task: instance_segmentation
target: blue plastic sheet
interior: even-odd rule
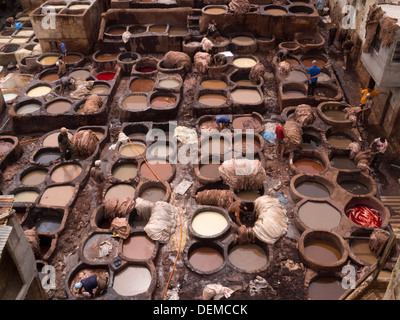
[[[266,139],[266,141],[274,144],[276,143],[275,139],[276,141],[276,134],[272,132],[263,132],[261,133],[265,141]]]
[[[288,201],[280,192],[276,192],[272,194],[272,197],[277,198],[280,202],[281,204],[285,205],[289,202]]]
[[[22,23],[20,22],[16,22],[14,26],[16,30],[18,30],[22,28]]]

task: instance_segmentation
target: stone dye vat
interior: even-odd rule
[[[27,100],[29,101],[25,101],[18,104],[15,109],[16,110],[16,114],[20,115],[23,114],[30,114],[41,110],[41,102],[36,100]]]
[[[333,154],[330,158],[330,163],[332,167],[341,170],[359,170],[355,162],[349,158],[349,155],[345,155]]]
[[[220,208],[216,207],[203,207],[195,211],[191,220],[190,227],[191,232],[196,236],[200,238],[215,238],[219,237],[224,234],[229,230],[230,226],[230,222],[227,213]]]
[[[303,226],[298,228],[301,229],[307,228],[314,229],[326,229],[330,230],[336,227],[341,223],[342,215],[340,211],[328,202],[324,201],[315,201],[303,200],[297,204],[297,214],[299,221]]]
[[[122,99],[122,103],[121,104],[123,108],[133,111],[142,111],[148,109],[147,95],[143,94],[128,94]]]
[[[187,259],[186,261],[189,268],[198,273],[208,274],[216,272],[222,269],[225,264],[224,255],[221,247],[220,247],[214,243],[206,244],[201,243],[203,242],[198,242],[191,245],[187,251]]]
[[[173,177],[175,173],[174,167],[168,162],[164,160],[148,160],[147,163],[143,162],[140,166],[139,173],[140,177],[144,179],[154,181],[158,181],[158,178],[164,181],[170,181]]]
[[[231,137],[225,138],[222,136],[215,135],[214,137],[213,135],[208,137],[207,136],[203,138],[200,142],[200,146],[199,151],[200,153],[205,155],[208,154],[224,154],[231,151],[232,144],[231,141]]]
[[[33,157],[33,161],[42,164],[49,164],[54,161],[58,160],[60,157],[60,153],[59,148],[45,148],[47,147],[40,149],[35,153]]]
[[[63,164],[58,166],[52,171],[52,172],[50,176],[51,180],[58,183],[69,182],[75,179],[81,174],[82,170],[82,169],[81,165],[77,164]]]
[[[364,195],[368,194],[375,195],[377,191],[376,183],[372,178],[360,172],[339,172],[337,179],[337,182],[339,186],[351,194],[356,195]]]
[[[294,165],[298,170],[308,174],[316,174],[320,173],[324,171],[324,167],[323,166],[320,162],[310,158],[302,158],[297,160],[293,163]]]
[[[232,126],[233,130],[252,131],[259,133],[263,131],[262,123],[263,119],[262,115],[261,117],[256,113],[254,113],[250,116],[236,116],[232,122]]]
[[[135,188],[132,186],[128,184],[117,184],[113,186],[112,186],[107,190],[105,194],[104,199],[106,201],[112,198],[117,198],[122,199],[129,198],[133,199],[135,195]]]
[[[154,187],[149,187],[145,188],[140,192],[139,197],[147,201],[153,202],[162,201],[166,195],[166,189],[159,186],[152,186]]]
[[[350,136],[344,134],[336,133],[335,134],[331,134],[327,136],[327,141],[332,145],[340,149],[347,149],[350,143],[354,141]]]
[[[239,88],[232,91],[231,92],[231,98],[234,103],[239,104],[245,104],[249,105],[254,104],[259,104],[263,102],[263,100],[262,96],[258,90],[252,89],[243,88]]]
[[[136,141],[132,141],[132,139],[130,144],[130,142],[123,144],[120,145],[119,152],[122,156],[129,157],[138,157],[145,153],[146,147],[146,145],[142,142]]]
[[[138,265],[129,265],[124,268],[116,273],[114,279],[112,286],[116,293],[122,296],[133,296],[144,293],[150,289],[152,281],[152,275],[150,271],[146,266]]]
[[[232,61],[234,67],[239,68],[245,69],[249,69],[251,68],[258,63],[258,59],[254,57],[250,56],[239,56],[235,58],[234,57],[233,63]]]
[[[38,220],[35,225],[37,232],[43,232],[47,233],[54,232],[60,228],[61,227],[62,217],[53,216],[49,216],[47,217],[43,217]]]
[[[298,246],[300,257],[306,266],[307,266],[314,270],[319,271],[331,272],[340,271],[348,258],[349,252],[347,244],[341,236],[336,233],[322,229],[317,230],[307,230],[299,237]]]
[[[71,102],[67,100],[59,99],[60,100],[53,101],[48,104],[47,104],[45,108],[48,113],[53,114],[60,114],[68,112],[71,108],[72,107],[72,103]]]
[[[22,184],[27,185],[37,185],[42,183],[45,181],[47,174],[47,169],[34,168],[33,169],[29,169],[24,171],[21,175],[20,179]]]
[[[263,191],[261,190],[238,190],[240,191],[236,191],[235,194],[239,199],[244,201],[245,202],[253,202],[259,197],[263,195]]]
[[[69,204],[72,200],[75,192],[75,187],[71,185],[58,185],[60,186],[55,186],[49,187],[44,191],[40,199],[39,203],[43,205],[52,206],[57,206],[64,207]]]
[[[203,88],[214,89],[224,89],[228,86],[226,82],[222,80],[212,79],[205,79],[207,80],[203,80],[200,84]]]
[[[40,194],[39,191],[35,190],[21,190],[23,191],[18,191],[15,193],[14,194],[14,201],[18,203],[19,202],[25,203],[24,202],[28,203],[33,202],[38,198]]]
[[[40,97],[45,95],[51,92],[52,91],[52,87],[47,85],[37,84],[28,89],[27,90],[25,94],[30,97]]]
[[[319,276],[309,283],[308,293],[310,300],[337,300],[345,293],[346,289],[343,288],[342,283],[342,279],[336,276]]]
[[[147,78],[137,78],[132,80],[129,86],[129,90],[133,92],[149,92],[153,90],[155,82],[155,80]]]
[[[257,241],[256,243],[239,245],[230,245],[228,249],[228,260],[230,265],[242,272],[250,273],[257,272],[261,270],[264,270],[268,267],[270,258],[268,253],[264,247]]]
[[[133,179],[137,176],[138,172],[138,164],[136,163],[118,163],[113,166],[112,172],[112,176],[118,180],[129,180]]]
[[[328,198],[330,195],[328,188],[324,186],[325,185],[321,183],[316,181],[309,180],[305,180],[303,181],[302,181],[296,185],[296,191],[302,195],[307,197],[316,198]]]
[[[57,140],[59,133],[58,129],[57,132],[46,135],[42,141],[42,146],[44,147],[51,148],[58,147],[58,142]],[[70,131],[67,134],[70,140],[73,136]]]
[[[113,238],[111,233],[92,233],[87,236],[83,241],[83,246],[80,247],[80,251],[87,262],[94,262],[98,263],[101,262],[105,262],[117,257],[118,253],[118,247],[119,243],[117,238]],[[104,247],[104,251],[101,245],[108,245]]]
[[[263,10],[266,14],[274,16],[283,16],[288,14],[288,12],[286,8],[282,6],[274,5],[268,5],[263,8]]]
[[[122,247],[122,254],[126,260],[147,260],[153,258],[156,252],[158,246],[155,241],[148,237],[145,233],[141,234],[142,233],[131,234],[126,240],[123,240]]]

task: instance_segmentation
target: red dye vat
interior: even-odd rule
[[[99,80],[104,80],[106,81],[113,80],[115,76],[115,73],[111,72],[104,72],[99,74],[95,77]]]
[[[144,67],[137,70],[142,73],[147,73],[152,72],[156,70],[156,68],[152,67]]]
[[[365,205],[357,205],[347,210],[346,214],[351,220],[357,224],[367,227],[370,227],[377,228],[381,226],[382,221],[378,211]]]

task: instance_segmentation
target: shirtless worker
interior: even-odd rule
[[[242,226],[243,225],[240,219],[241,214],[242,215],[245,215],[246,217],[250,217],[252,216],[251,213],[245,212],[249,210],[248,209],[241,200],[236,200],[238,201],[234,201],[229,207],[228,210],[229,214],[235,217],[236,223],[240,226]]]

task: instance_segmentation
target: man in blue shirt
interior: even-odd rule
[[[65,59],[66,57],[67,51],[65,43],[60,43],[59,46],[64,57]]]
[[[313,60],[312,64],[314,65],[308,69],[308,90],[307,95],[309,96],[313,96],[319,75],[320,75],[320,69],[321,68],[317,67],[317,61],[315,60]]]
[[[227,128],[229,124],[230,121],[228,116],[226,115],[217,115],[215,118],[216,124],[217,122],[218,130],[220,131],[225,127]]]

